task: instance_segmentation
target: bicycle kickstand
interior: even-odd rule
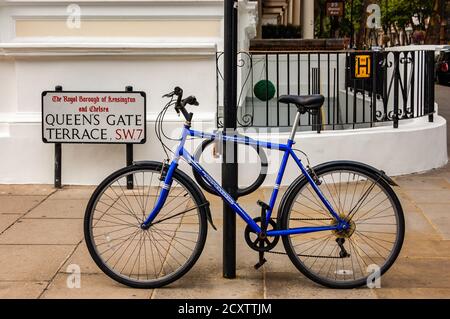
[[[267,261],[264,257],[264,252],[262,251],[260,252],[259,253],[259,261],[258,263],[254,265],[254,267],[256,270],[263,266]]]

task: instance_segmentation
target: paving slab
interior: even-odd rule
[[[407,235],[407,239],[404,243],[401,252],[400,256],[405,257],[413,257],[420,258],[418,257],[429,258],[443,258],[445,257],[450,259],[450,240],[445,240],[413,239]]]
[[[208,231],[208,235],[205,247],[199,259],[192,269],[189,271],[188,275],[192,277],[201,278],[207,276],[214,276],[222,273],[222,223],[219,219],[216,224],[219,230],[216,232],[210,227]],[[243,230],[244,228],[242,223],[238,223],[237,255],[237,270],[238,272],[250,270],[253,271],[253,266],[257,261],[257,252],[252,250],[245,244],[243,236]],[[82,273],[97,274],[104,274],[93,261],[87,249],[85,242],[83,241],[76,249],[73,255],[68,260],[60,271],[64,272],[68,265],[72,264],[76,264],[80,266]]]
[[[275,254],[270,253],[265,255],[267,261],[264,265],[265,272],[278,272],[285,273],[300,274],[299,270],[294,266],[287,255]],[[273,251],[280,252],[285,252],[281,238],[279,242]]]
[[[61,245],[72,244],[76,244],[81,241],[83,232],[83,223],[81,219],[21,219],[0,235],[0,244],[56,244]]]
[[[69,288],[67,281],[71,279],[69,276],[74,276],[70,274],[59,273],[44,292],[41,297],[43,299],[105,299],[116,299],[120,298],[133,299],[146,299],[150,298],[152,290],[148,289],[133,289],[118,283],[106,276],[95,274],[81,274],[80,281],[80,288]]]
[[[261,272],[257,272],[239,271],[235,279],[226,279],[222,277],[222,273],[215,273],[211,276],[204,276],[203,278],[193,277],[187,275],[166,287],[155,290],[151,299],[193,299],[197,298],[220,299],[240,298],[241,299],[259,299],[264,297],[263,276]]]
[[[222,232],[216,232],[210,228],[204,251],[197,262],[187,275],[192,278],[202,278],[206,276],[215,276],[222,273]],[[61,269],[61,272],[67,272],[67,265],[74,264],[79,265],[82,273],[95,274],[104,274],[97,266],[92,259],[87,249],[85,242],[83,241],[76,249],[74,253],[67,261]],[[238,238],[237,245],[237,271],[238,273],[250,271],[262,273],[262,270],[254,270],[253,266],[257,261],[258,256],[256,252],[247,247],[243,238]],[[243,233],[243,226],[237,228],[239,229],[238,234]],[[220,220],[217,225],[221,229],[222,225]],[[291,267],[295,272],[295,267]]]
[[[267,263],[260,270],[254,270],[258,255],[246,245],[243,237],[245,225],[237,216],[237,279],[231,280],[222,278],[222,202],[215,196],[207,195],[218,232],[209,227],[207,242],[203,254],[192,270],[181,279],[167,287],[155,290],[136,290],[122,286],[103,274],[92,260],[82,239],[84,209],[94,187],[67,187],[57,191],[45,200],[45,192],[39,192],[39,187],[13,187],[10,195],[0,195],[0,230],[10,227],[0,235],[0,294],[29,298],[36,298],[59,270],[59,272],[41,297],[48,298],[150,298],[285,298],[388,298],[432,296],[450,298],[450,279],[445,272],[450,266],[450,227],[448,210],[450,206],[448,182],[444,173],[402,177],[399,183],[402,187],[396,189],[404,208],[406,223],[406,237],[401,256],[393,267],[382,279],[382,289],[331,290],[318,285],[303,276],[291,263],[286,255],[266,254]],[[257,199],[269,201],[271,189],[262,188],[255,193],[240,199],[240,204],[254,217],[259,216],[260,208],[256,204]],[[67,265],[76,264],[81,267],[82,289],[68,289],[66,283],[68,272]],[[281,240],[275,251],[285,252]],[[448,196],[436,201],[439,196]],[[48,191],[54,189],[48,185]]]
[[[34,185],[30,184],[23,185],[25,184],[2,184],[0,187],[0,195],[31,195],[46,196],[57,190],[51,185],[45,184]]]
[[[52,194],[50,198],[53,199],[82,199],[89,200],[94,191],[96,187],[97,186],[65,186],[61,189],[59,189],[54,193]]]
[[[448,270],[450,267],[450,258],[399,258],[392,267],[381,279],[382,288],[393,288],[397,289],[416,288],[450,288],[450,276],[448,276]]]
[[[9,227],[23,215],[19,214],[0,214],[0,234],[6,229]]]
[[[396,190],[397,195],[401,203],[404,213],[405,213],[411,210],[414,211],[416,211],[420,210],[419,206],[413,201],[410,198],[407,193],[403,190]]]
[[[71,245],[0,245],[0,281],[49,281],[53,277],[69,255],[71,254],[75,246]]]
[[[450,168],[448,168],[450,165],[448,165],[447,164],[446,169],[442,169],[434,170],[433,171],[424,173],[425,176],[428,177],[437,177],[445,179],[449,184],[450,182]]]
[[[215,223],[218,230],[214,231],[211,227],[208,230],[208,234],[206,244],[201,256],[195,265],[190,271],[189,274],[194,277],[214,276],[222,273],[223,252],[223,234],[222,229],[223,225],[221,219],[217,219]],[[236,266],[237,272],[251,270],[258,260],[258,253],[249,248],[245,242],[244,235],[244,223],[238,220],[236,229]]]
[[[88,199],[51,199],[52,197],[30,211],[24,218],[57,218],[80,219],[84,217],[85,209],[87,205]]]
[[[24,196],[16,195],[2,195],[0,198],[0,213],[25,213],[39,204],[47,197],[45,196],[37,195],[27,196],[29,195]]]
[[[0,281],[0,299],[34,299],[38,298],[45,288],[47,286],[48,282],[43,281],[37,282],[12,281],[8,281],[4,282]]]
[[[442,176],[443,173],[450,173],[450,160],[446,165],[440,168],[434,169],[416,174],[411,174],[411,176]]]
[[[422,212],[439,232],[443,239],[450,240],[450,204],[445,204],[423,203],[419,203],[418,206]]]
[[[363,288],[344,290],[331,289],[323,287],[311,281],[300,273],[284,272],[267,272],[265,276],[265,285],[266,283],[265,295],[267,299],[283,298],[294,299],[374,299],[376,296],[373,290],[365,287]]]
[[[382,288],[380,289],[375,289],[375,292],[378,298],[387,299],[450,299],[450,289],[440,288],[403,288],[399,289],[391,288]]]
[[[98,267],[93,260],[89,253],[86,245],[84,241],[78,245],[73,254],[66,262],[63,266],[60,271],[63,272],[70,272],[70,269],[68,270],[69,265],[75,264],[79,266],[82,274],[104,274]]]
[[[445,189],[447,190],[408,190],[407,193],[410,199],[416,203],[445,203],[450,205],[450,189]]]
[[[420,210],[414,210],[404,209],[405,225],[405,237],[410,238],[415,240],[432,239],[438,240],[442,239],[440,235],[437,230]]]
[[[419,176],[415,176],[407,175],[409,176],[398,177],[394,179],[399,185],[399,186],[405,190],[446,190],[450,188],[450,184],[448,182],[445,178],[437,177],[422,176],[418,175]]]

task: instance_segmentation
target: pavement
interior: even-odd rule
[[[447,272],[450,266],[450,164],[442,168],[422,174],[416,174],[394,178],[400,186],[395,188],[403,206],[406,222],[406,235],[402,252],[394,265],[381,279],[381,288],[372,289],[366,288],[347,290],[335,290],[319,286],[300,274],[285,255],[267,255],[268,263],[258,270],[254,270],[253,266],[257,261],[257,253],[248,248],[243,237],[245,224],[238,218],[237,233],[237,278],[232,280],[222,278],[222,202],[215,197],[209,196],[213,218],[218,230],[209,229],[206,245],[202,255],[191,271],[181,279],[164,288],[156,289],[132,289],[115,282],[101,272],[91,259],[83,240],[83,215],[87,202],[93,191],[93,187],[83,186],[66,186],[62,189],[55,189],[50,185],[0,185],[0,299],[7,298],[183,298],[328,298],[450,298],[450,277]],[[255,193],[240,199],[242,206],[255,217],[259,215],[256,199],[268,200],[270,190],[262,188]],[[450,120],[450,88],[436,86],[436,96],[440,106],[440,113]],[[71,286],[74,268],[81,271],[79,288]]]

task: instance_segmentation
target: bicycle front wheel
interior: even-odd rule
[[[112,174],[99,185],[93,194],[87,206],[84,223],[85,240],[92,258],[103,272],[116,281],[135,288],[154,288],[166,285],[180,278],[195,264],[203,249],[207,233],[207,222],[208,206],[205,198],[194,182],[186,175],[177,169],[174,173],[172,186],[164,205],[149,229],[142,229],[141,225],[155,204],[164,183],[160,179],[162,163],[150,162],[126,167]],[[127,182],[133,184],[133,188],[127,187]]]
[[[306,276],[319,284],[333,288],[355,288],[374,281],[377,273],[381,275],[389,269],[399,254],[404,239],[404,218],[401,205],[395,193],[385,180],[371,170],[349,163],[336,163],[320,167],[316,171],[321,191],[339,215],[349,223],[350,227],[344,231],[324,231],[284,236],[283,241],[286,251],[294,265]],[[305,178],[295,181],[286,194],[286,198],[281,213],[281,229],[285,229],[309,226],[328,226],[338,224]]]

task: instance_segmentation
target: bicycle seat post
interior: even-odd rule
[[[300,111],[297,111],[296,115],[292,128],[289,138],[290,140],[294,141],[296,133],[298,126],[299,120],[301,115]]]

